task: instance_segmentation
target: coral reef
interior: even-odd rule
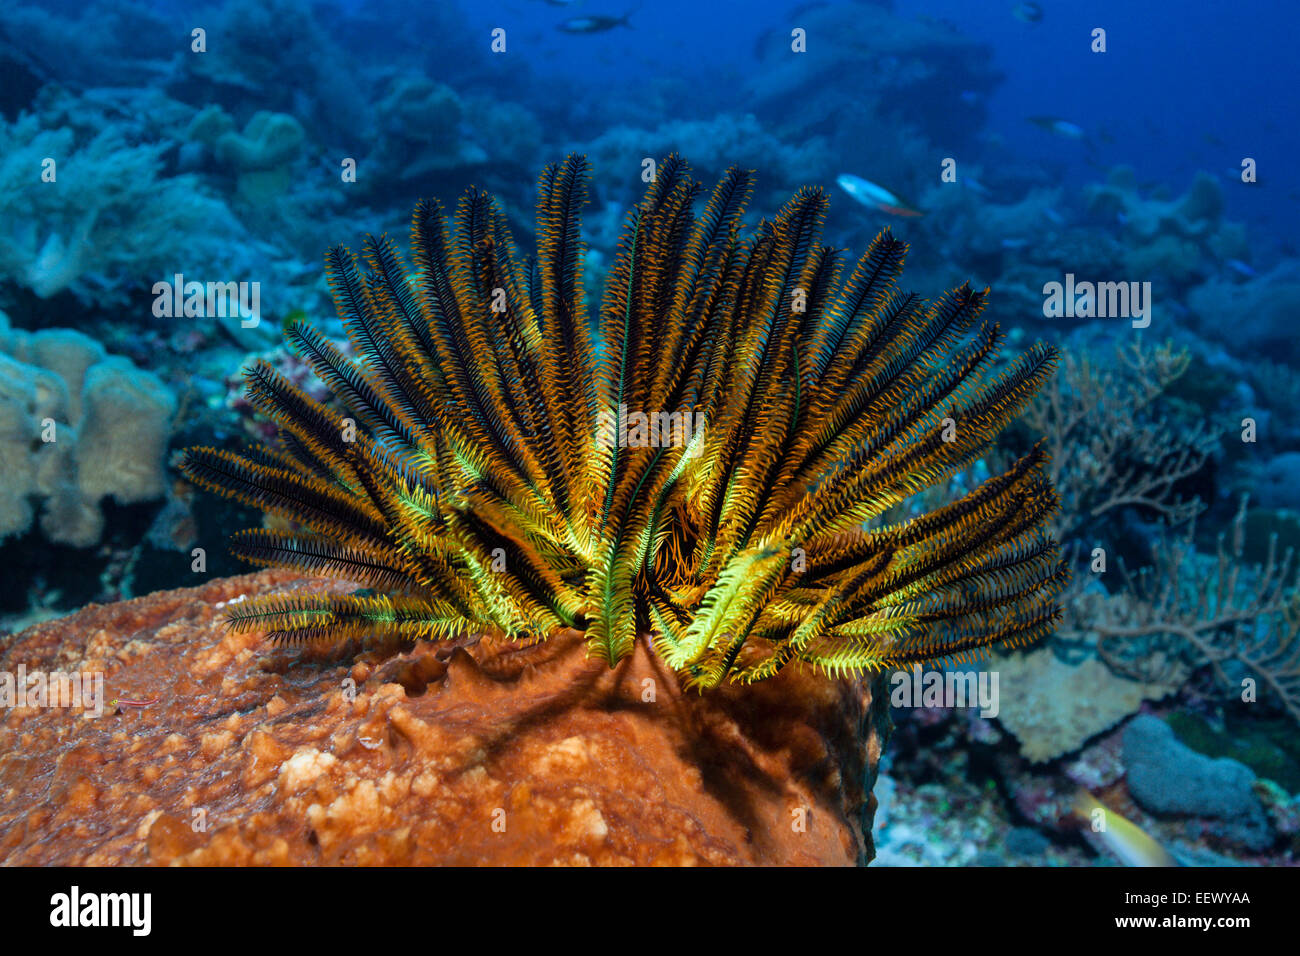
[[[384,131],[368,161],[401,183],[444,170],[481,164],[487,157],[482,148],[459,135],[464,109],[457,93],[449,87],[421,75],[401,75],[392,80],[386,94],[376,105],[376,114]]]
[[[371,128],[365,97],[352,78],[357,75],[349,57],[319,23],[310,5],[302,0],[232,0],[218,9],[208,32],[206,52],[182,59],[183,73],[171,84],[180,91],[187,84],[198,88],[186,91],[187,97],[202,97],[199,102],[217,102],[236,114],[252,101],[260,109],[294,116],[317,137],[331,143],[354,143]]]
[[[1192,314],[1206,333],[1218,339],[1229,339],[1243,349],[1292,361],[1300,358],[1295,345],[1295,316],[1300,313],[1300,265],[1293,261],[1284,261],[1268,272],[1243,282],[1223,277],[1213,278],[1191,290],[1187,300]]]
[[[934,19],[906,18],[883,4],[805,4],[791,23],[767,31],[756,51],[763,65],[748,82],[746,101],[792,126],[786,131],[792,138],[852,120],[861,110],[872,116],[874,103],[891,104],[891,112],[902,112],[897,104],[907,102],[906,118],[927,138],[961,139],[978,121],[979,111],[951,94],[953,90],[965,90],[978,97],[992,90],[999,77],[990,65],[989,49]],[[791,56],[792,27],[803,30],[817,56]],[[849,88],[838,81],[843,76],[855,77]]]
[[[1081,831],[1070,809],[1080,786],[1190,866],[1300,862],[1300,375],[1300,256],[1287,214],[1300,195],[1278,175],[1276,129],[1197,121],[1094,98],[1110,81],[1093,70],[1088,96],[1047,97],[1031,127],[1014,113],[1028,89],[1018,72],[1055,43],[1056,13],[1039,24],[953,11],[954,22],[884,0],[799,4],[772,23],[742,17],[726,44],[659,28],[657,7],[602,36],[560,33],[558,3],[513,3],[507,56],[490,51],[483,11],[415,0],[341,6],[309,0],[233,0],[188,11],[138,0],[15,0],[0,7],[0,251],[0,630],[192,581],[190,548],[201,544],[213,578],[242,570],[219,540],[238,527],[237,554],[342,575],[313,588],[276,574],[246,580],[293,610],[279,637],[427,629],[448,639],[411,646],[256,655],[257,630],[219,635],[213,608],[179,608],[180,595],[83,616],[40,635],[91,661],[73,627],[134,630],[112,673],[151,688],[201,686],[201,709],[165,705],[184,729],[170,742],[149,708],[110,717],[126,741],[47,714],[0,712],[12,731],[50,734],[51,769],[2,750],[34,822],[0,786],[0,841],[25,861],[462,861],[422,819],[452,830],[457,809],[498,798],[520,843],[482,842],[466,850],[497,861],[850,861],[870,837],[855,828],[851,787],[797,770],[847,746],[827,724],[802,713],[791,741],[733,708],[760,698],[781,719],[780,687],[822,702],[867,685],[811,679],[802,664],[859,665],[895,638],[876,628],[909,614],[908,653],[951,651],[954,628],[926,617],[976,603],[970,631],[997,628],[996,597],[1062,605],[1060,627],[1037,646],[970,663],[1003,679],[997,717],[958,707],[900,707],[878,841],[885,865],[1116,865],[1115,849]],[[271,515],[167,473],[166,449],[193,444],[263,480],[256,496],[308,485],[332,508],[343,497],[382,530],[382,544],[282,508]],[[1042,465],[1001,503],[1027,493],[1026,528],[1059,492],[1063,505],[1027,547],[962,578],[960,548],[1014,511],[959,517],[966,531],[898,547],[890,529],[943,525],[1028,456]],[[779,783],[726,793],[690,727],[650,723],[610,673],[584,663],[578,629],[627,674],[655,679],[663,705],[725,736],[734,725],[746,759]],[[990,450],[956,411],[1043,337],[1062,353],[1061,367]],[[612,412],[614,368],[650,414],[704,413],[698,457],[671,448],[596,450],[595,422]],[[424,238],[443,247],[407,270],[386,240],[367,243],[364,265],[335,254],[328,269],[353,301],[336,319],[319,251],[405,221],[416,196],[453,195],[477,189]],[[887,494],[798,540],[766,536],[776,515],[866,462],[873,481],[906,458]],[[748,211],[704,209],[712,239],[692,248],[702,203],[668,163],[644,200],[644,162],[678,150],[715,178],[735,163],[763,170]],[[926,303],[858,285],[844,249],[863,249],[885,227],[910,244],[909,284],[996,290]],[[1044,309],[1045,284],[1064,279],[1145,283],[1151,326]],[[150,312],[154,282],[257,282],[263,320]],[[882,308],[894,316],[850,365],[846,380],[887,384],[830,409],[807,333],[821,322],[852,340]],[[886,436],[837,473],[833,441],[799,482],[781,467],[820,414],[883,424]],[[529,185],[542,162],[568,151],[593,157],[592,207],[579,223],[554,192],[535,224]],[[134,798],[90,770],[90,746],[158,769],[135,810],[107,819]],[[521,749],[457,722],[466,692],[488,702],[488,674]],[[410,620],[408,600],[447,569],[472,592],[451,614]],[[220,835],[193,833],[180,777],[192,766],[219,794]],[[835,192],[841,173],[877,182],[922,213],[901,220]],[[939,469],[917,449],[945,416],[980,457]],[[702,699],[679,686],[752,675],[772,649],[795,664],[743,698],[724,680]],[[437,315],[435,359],[372,333],[407,326],[408,309]],[[905,402],[977,351],[978,371],[926,412]],[[626,775],[658,810],[643,824],[614,795],[602,773]],[[782,830],[783,798],[816,804],[809,833]],[[529,378],[541,355],[577,371],[574,383]],[[250,712],[225,712],[220,687],[257,687]],[[1236,802],[1222,806],[1178,803],[1211,780]],[[952,306],[969,330],[922,349]],[[162,647],[140,621],[161,623],[198,647]],[[365,712],[334,701],[343,674],[357,680]],[[42,858],[35,831],[46,820],[69,841]],[[798,587],[762,572],[797,559],[809,562]],[[432,425],[446,440],[411,451],[408,431]],[[564,718],[550,679],[581,683]],[[274,757],[276,796],[246,767]],[[540,647],[499,644],[500,632],[553,638]],[[284,846],[254,835],[262,818],[285,827]],[[624,758],[642,744],[664,758],[650,770]],[[525,791],[538,765],[565,791]],[[850,578],[880,572],[850,612]],[[926,548],[951,544],[948,571],[927,565]],[[535,247],[565,262],[548,274],[527,259]],[[491,745],[480,759],[453,739],[459,731]],[[79,851],[78,814],[98,828]],[[733,349],[730,329],[765,329]],[[625,844],[649,833],[655,842],[639,857]],[[526,698],[545,696],[541,733]],[[800,186],[830,186],[830,209]],[[672,367],[642,390],[640,369]],[[436,793],[399,791],[421,775]],[[562,776],[592,755],[581,783]],[[152,650],[134,671],[125,648]],[[572,358],[590,343],[596,371]],[[203,777],[208,757],[232,779]]]
[[[25,115],[11,123],[0,122],[0,212],[6,225],[5,241],[0,242],[0,279],[10,279],[45,299],[68,288],[85,301],[103,301],[108,291],[127,283],[149,285],[184,268],[226,275],[221,254],[224,243],[241,236],[244,230],[222,201],[206,194],[192,176],[162,177],[162,157],[169,144],[131,144],[111,125],[87,141],[78,142],[72,129],[44,127],[35,115]]]
[[[1182,684],[1196,668],[1210,667],[1227,695],[1283,709],[1300,721],[1300,572],[1290,550],[1279,556],[1271,540],[1264,565],[1251,567],[1243,559],[1246,503],[1244,499],[1228,533],[1219,537],[1217,556],[1200,555],[1195,549],[1195,523],[1183,533],[1156,541],[1151,547],[1152,564],[1131,575],[1121,559],[1118,570],[1125,582],[1115,593],[1099,592],[1076,579],[1064,602],[1065,614],[1058,638],[1095,640],[1097,652],[1113,670],[1142,681]]]
[[[109,356],[98,342],[72,329],[50,329],[32,333],[9,329],[7,317],[0,312],[0,443],[7,449],[0,461],[0,539],[25,531],[34,517],[33,499],[42,500],[40,527],[49,541],[88,548],[99,540],[103,521],[98,503],[107,495],[124,504],[162,497],[166,488],[164,456],[177,404],[170,391],[156,376],[119,357]]]
[[[1242,229],[1238,226],[1222,222],[1223,202],[1222,190],[1216,180],[1204,173],[1198,174],[1189,190],[1180,198],[1167,200],[1142,196],[1133,169],[1119,165],[1110,171],[1106,183],[1090,185],[1084,192],[1087,210],[1095,219],[1119,223],[1124,239],[1124,257],[1126,266],[1132,275],[1152,278],[1174,289],[1186,288],[1200,276],[1206,260],[1239,258],[1247,254]]]
[[[827,164],[828,153],[822,140],[816,137],[797,143],[787,142],[765,130],[752,114],[720,114],[708,120],[669,120],[652,129],[635,128],[625,125],[614,125],[586,145],[585,149],[592,160],[600,186],[621,187],[615,195],[622,196],[631,186],[640,184],[644,159],[664,156],[674,152],[689,153],[693,162],[706,175],[719,178],[732,164],[769,170],[774,190],[786,191],[800,183],[831,179],[837,171]]]
[[[1097,658],[1071,663],[1061,660],[1049,646],[1022,654],[1007,656],[987,665],[998,668],[1002,693],[998,721],[1018,739],[1022,756],[1035,763],[1050,761],[1081,748],[1085,743],[1136,712],[1144,701],[1159,700],[1177,689],[1178,684],[1148,683],[1117,676]]]
[[[0,860],[9,865],[462,864],[856,864],[870,856],[868,795],[888,718],[867,690],[788,671],[760,689],[725,688],[705,697],[686,693],[643,644],[616,672],[586,659],[577,635],[533,647],[484,642],[473,651],[424,645],[397,657],[369,653],[347,664],[256,651],[262,635],[230,633],[223,625],[223,609],[252,596],[291,595],[340,587],[273,571],[83,611],[0,642],[0,667],[104,673],[104,696],[150,703],[88,718],[77,708],[10,707],[0,719]]]
[[[1141,715],[1128,724],[1123,734],[1123,751],[1128,788],[1135,800],[1152,813],[1187,815],[1218,820],[1217,836],[1255,851],[1265,850],[1273,843],[1274,835],[1260,799],[1254,791],[1255,776],[1248,768],[1235,760],[1209,758],[1196,753],[1177,741],[1168,724],[1151,715]]]
[[[1200,470],[1217,444],[1217,437],[1201,421],[1184,428],[1169,428],[1167,407],[1156,402],[1187,369],[1190,356],[1167,343],[1150,347],[1139,337],[1116,347],[1109,362],[1095,360],[1087,351],[1064,350],[1057,382],[1031,401],[1023,419],[1033,434],[1046,434],[1051,450],[1051,475],[1062,498],[1062,536],[1117,509],[1134,508],[1158,515],[1171,525],[1180,525],[1195,516],[1203,508],[1200,502],[1183,498],[1175,491],[1181,481]]]
[[[78,86],[144,87],[170,74],[170,62],[176,52],[171,25],[164,14],[147,3],[130,0],[90,0],[86,4],[66,5],[7,3],[0,10],[0,35],[12,38],[44,75],[61,83]]]

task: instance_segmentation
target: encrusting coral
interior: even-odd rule
[[[1089,740],[1124,720],[1139,709],[1144,701],[1158,701],[1177,689],[1176,685],[1132,680],[1116,675],[1101,661],[1091,657],[1074,663],[1062,660],[1049,644],[1023,654],[1008,655],[996,662],[1003,688],[1015,688],[1015,692],[1001,695],[998,719],[1002,726],[1017,738],[1021,755],[1031,762],[1042,763],[1079,749]]]
[[[279,427],[279,442],[243,456],[208,448],[189,449],[182,467],[191,479],[302,527],[302,532],[251,530],[234,537],[234,552],[246,560],[359,582],[379,593],[249,600],[230,611],[234,627],[288,640],[451,639],[486,633],[538,638],[572,629],[584,631],[590,656],[613,665],[631,654],[643,633],[690,688],[770,677],[794,660],[844,675],[1030,642],[1051,630],[1067,572],[1044,526],[1057,504],[1040,447],[950,504],[893,526],[876,520],[886,509],[974,462],[1050,376],[1056,354],[1039,344],[992,377],[1001,337],[996,325],[976,323],[986,296],[964,285],[931,301],[896,290],[906,246],[883,231],[845,279],[839,253],[817,242],[828,199],[820,189],[802,188],[774,218],[747,232],[740,224],[753,176],[729,170],[697,218],[693,204],[699,188],[675,156],[661,163],[644,199],[630,211],[592,336],[584,303],[580,219],[588,173],[585,160],[573,156],[544,170],[539,184],[537,261],[522,262],[497,202],[473,188],[462,198],[451,230],[438,202],[420,202],[412,223],[413,275],[388,239],[367,239],[365,272],[344,248],[329,251],[328,269],[355,361],[305,323],[287,326],[288,340],[347,408],[346,416],[311,398],[264,363],[248,370],[249,400]]]

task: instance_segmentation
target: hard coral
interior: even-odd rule
[[[1300,566],[1290,548],[1279,554],[1275,535],[1268,543],[1265,562],[1251,567],[1244,559],[1247,502],[1245,497],[1227,535],[1220,535],[1216,556],[1200,555],[1195,549],[1195,521],[1182,533],[1156,539],[1151,548],[1152,564],[1131,575],[1120,561],[1123,588],[1112,594],[1082,588],[1077,580],[1067,594],[1061,637],[1096,639],[1099,656],[1116,672],[1143,681],[1180,685],[1197,669],[1208,666],[1228,696],[1237,697],[1250,690],[1249,698],[1283,710],[1300,722]]]
[[[0,461],[0,538],[25,531],[33,519],[31,499],[44,499],[40,525],[49,541],[86,548],[99,542],[103,521],[98,502],[108,495],[123,505],[162,497],[166,486],[164,456],[176,406],[174,397],[160,379],[120,357],[108,356],[98,342],[75,330],[49,329],[31,333],[8,329],[7,317],[0,313],[0,442],[8,449]]]
[[[15,281],[45,299],[67,289],[84,299],[102,300],[104,294],[86,280],[93,276],[109,279],[125,278],[146,284],[171,275],[181,258],[197,273],[221,261],[218,250],[225,241],[243,235],[242,229],[221,200],[203,194],[193,176],[162,177],[164,144],[132,144],[116,128],[106,128],[87,141],[77,142],[73,130],[44,128],[39,118],[26,114],[11,124],[0,120],[0,213],[8,233],[0,243],[0,278]],[[210,238],[182,239],[196,234]]]
[[[1167,343],[1150,346],[1140,339],[1115,348],[1107,363],[1096,362],[1086,350],[1065,350],[1058,382],[1031,401],[1024,418],[1032,432],[1048,435],[1051,446],[1051,476],[1063,499],[1061,513],[1062,533],[1067,533],[1092,520],[1128,507],[1156,513],[1170,524],[1181,524],[1203,510],[1201,502],[1178,495],[1178,484],[1203,468],[1219,439],[1202,421],[1174,427],[1168,409],[1161,401],[1170,386],[1186,373],[1191,355]]]
[[[1167,282],[1181,288],[1193,283],[1205,262],[1245,256],[1244,234],[1239,227],[1222,221],[1223,193],[1216,180],[1202,172],[1183,196],[1169,200],[1142,196],[1134,172],[1130,167],[1120,166],[1110,170],[1106,184],[1093,184],[1086,189],[1086,202],[1090,213],[1099,219],[1120,222],[1126,243],[1125,264],[1131,275],[1152,276],[1157,283]]]

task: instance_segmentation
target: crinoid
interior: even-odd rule
[[[344,247],[327,253],[328,272],[355,360],[307,324],[290,324],[286,337],[346,411],[313,400],[262,361],[247,370],[249,400],[279,428],[277,444],[242,456],[206,447],[188,450],[182,468],[195,481],[302,527],[292,534],[250,529],[233,537],[238,557],[366,584],[372,594],[241,603],[230,615],[232,626],[287,640],[338,640],[371,634],[435,640],[481,632],[540,637],[569,627],[584,631],[590,655],[615,665],[647,633],[660,657],[694,687],[766,678],[796,660],[839,674],[902,666],[1035,640],[1053,627],[1066,570],[1043,524],[1057,504],[1040,447],[945,507],[889,526],[880,519],[885,510],[974,462],[1052,373],[1055,352],[1038,344],[995,375],[998,328],[977,320],[987,295],[964,285],[929,301],[897,290],[906,245],[884,230],[850,271],[818,238],[829,200],[820,188],[802,188],[772,220],[741,228],[753,174],[731,169],[696,216],[697,185],[676,156],[663,161],[644,198],[629,211],[593,333],[583,293],[580,219],[589,171],[585,159],[572,155],[540,175],[536,262],[521,259],[496,200],[473,188],[460,200],[452,226],[437,201],[417,204],[411,232],[413,272],[387,238],[367,238],[363,268]]]

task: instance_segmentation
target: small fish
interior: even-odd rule
[[[1162,867],[1177,866],[1176,862],[1163,847],[1136,825],[1103,805],[1087,790],[1080,788],[1075,797],[1073,807],[1074,815],[1086,825],[1091,825],[1097,810],[1103,811],[1105,829],[1092,831],[1100,841],[1127,866]]]
[[[1012,7],[1012,15],[1017,19],[1026,23],[1037,23],[1042,21],[1043,17],[1043,11],[1041,6],[1035,2],[1021,2]]]
[[[145,700],[132,700],[120,698],[115,698],[109,702],[109,707],[113,709],[115,713],[120,713],[123,707],[146,708],[157,703],[159,698],[155,698]]]
[[[601,15],[591,15],[575,17],[565,21],[557,26],[558,31],[573,34],[591,34],[605,32],[621,26],[631,27],[629,20],[631,12],[621,17],[616,17]]]
[[[1050,133],[1065,139],[1080,140],[1084,138],[1084,130],[1076,124],[1057,117],[1045,116],[1027,117],[1029,122]]]
[[[1226,260],[1224,264],[1239,274],[1248,278],[1256,278],[1258,274],[1256,270],[1248,264],[1238,259],[1232,258]]]
[[[1045,218],[1054,224],[1059,226],[1065,224],[1065,218],[1057,211],[1050,207],[1045,207],[1042,211]]]
[[[852,174],[842,174],[836,180],[837,184],[855,200],[866,207],[900,217],[919,217],[925,213],[912,207],[893,193],[878,185]]]

